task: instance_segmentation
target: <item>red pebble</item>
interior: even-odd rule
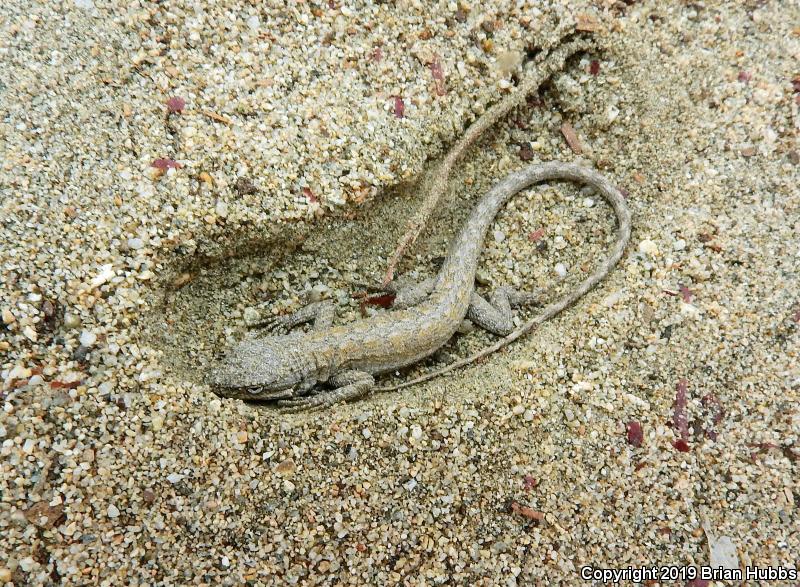
[[[166,158],[160,158],[154,160],[151,165],[153,167],[165,171],[171,168],[178,169],[182,167],[180,163],[174,160]]]
[[[405,108],[403,99],[398,96],[394,96],[394,114],[396,118],[404,118],[404,108]]]
[[[172,97],[167,100],[166,104],[169,112],[172,113],[181,113],[185,107],[185,100],[179,97]]]
[[[689,452],[690,448],[686,440],[680,438],[673,442],[673,447],[677,450],[681,452]]]
[[[643,430],[640,422],[636,421],[631,421],[626,424],[627,434],[627,439],[628,443],[637,448],[641,446],[643,441]]]

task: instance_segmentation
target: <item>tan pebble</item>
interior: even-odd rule
[[[23,330],[23,333],[25,337],[34,342],[36,342],[38,338],[38,336],[35,330],[30,326],[26,326]]]
[[[81,321],[79,317],[75,314],[67,313],[64,318],[64,324],[65,328],[71,329],[75,329],[81,326]]]
[[[182,273],[172,281],[172,287],[175,289],[179,289],[188,284],[193,278],[192,273]]]
[[[206,172],[201,172],[198,176],[200,180],[208,185],[213,185],[214,183],[213,177],[208,173]]]
[[[4,324],[9,325],[17,321],[13,314],[7,307],[2,310],[2,319]]]
[[[241,431],[237,433],[237,441],[242,444],[246,443],[248,439],[248,435],[247,431]]]
[[[496,64],[498,68],[504,75],[512,72],[518,67],[522,60],[522,54],[517,51],[503,51],[498,55]]]
[[[280,463],[275,467],[275,471],[279,474],[284,475],[290,475],[295,472],[296,466],[292,459],[286,459]]]
[[[536,371],[537,367],[537,363],[533,361],[527,360],[519,360],[511,362],[511,367],[516,371],[527,372],[531,372]]]

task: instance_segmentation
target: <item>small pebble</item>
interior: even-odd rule
[[[654,241],[647,239],[640,241],[638,248],[640,252],[648,255],[655,258],[659,251],[657,245]]]
[[[92,347],[95,343],[97,339],[96,335],[90,331],[83,331],[80,336],[79,339],[80,344],[85,347]]]
[[[71,313],[67,313],[64,317],[64,324],[65,328],[70,329],[78,329],[81,325],[81,321],[79,316]]]

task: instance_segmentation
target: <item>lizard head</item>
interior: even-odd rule
[[[305,379],[297,361],[297,357],[293,350],[294,345],[283,336],[278,336],[245,340],[234,346],[227,352],[224,360],[212,369],[209,375],[209,383],[219,388],[216,393],[223,396],[247,399],[265,399],[278,392],[292,389]]]

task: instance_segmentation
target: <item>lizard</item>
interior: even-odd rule
[[[270,318],[264,324],[271,328],[289,328],[314,320],[313,329],[245,339],[231,348],[222,363],[212,369],[209,378],[219,395],[252,400],[276,400],[279,406],[290,412],[324,408],[340,402],[358,399],[374,391],[389,391],[424,381],[493,352],[519,338],[575,302],[608,275],[623,254],[631,233],[631,214],[622,193],[604,175],[579,164],[558,161],[532,165],[511,173],[497,183],[481,198],[452,242],[440,270],[434,278],[398,291],[393,310],[342,325],[333,325],[334,311],[333,301],[312,302],[294,314]],[[496,214],[513,195],[532,184],[552,180],[571,180],[592,186],[607,200],[617,216],[617,235],[610,251],[593,272],[572,290],[546,306],[535,316],[515,329],[511,308],[531,301],[538,296],[500,287],[487,300],[474,290],[475,275],[485,236]],[[504,337],[479,353],[400,386],[377,388],[374,376],[412,364],[436,352],[455,334],[465,317],[484,329]]]

